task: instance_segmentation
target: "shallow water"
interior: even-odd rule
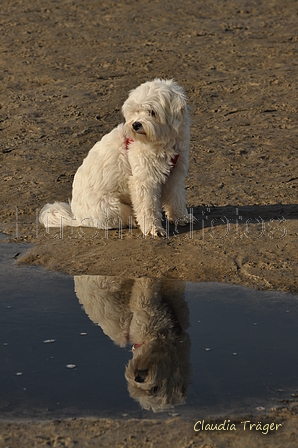
[[[195,418],[228,412],[257,412],[258,408],[268,409],[296,396],[298,389],[297,367],[298,361],[297,296],[274,292],[263,292],[221,283],[188,283],[172,280],[128,279],[94,276],[80,276],[72,277],[47,271],[41,268],[15,266],[14,256],[27,250],[28,246],[2,243],[0,247],[0,276],[1,280],[0,317],[0,418],[55,418],[79,416],[120,417],[152,417],[157,414],[142,408],[140,404],[166,410],[166,414],[177,413]],[[170,409],[166,405],[184,400],[186,404]],[[150,378],[152,384],[149,391],[143,390]],[[125,379],[126,364],[132,368]],[[127,338],[131,340],[125,347],[118,346],[125,344]]]

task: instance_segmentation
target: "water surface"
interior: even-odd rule
[[[47,271],[42,268],[15,266],[15,254],[25,251],[28,246],[2,243],[0,247],[0,274],[1,286],[0,311],[0,418],[55,418],[79,416],[120,417],[153,417],[152,408],[197,418],[215,414],[235,412],[257,412],[258,407],[268,409],[296,396],[298,389],[298,357],[297,296],[274,292],[255,291],[248,288],[218,283],[186,283],[179,281],[140,279],[124,279],[96,276],[69,276]],[[169,405],[183,403],[172,410]]]

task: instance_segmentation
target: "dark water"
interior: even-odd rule
[[[297,296],[273,292],[254,291],[247,288],[218,283],[186,283],[179,281],[140,279],[134,280],[95,276],[72,277],[47,271],[41,268],[14,266],[14,254],[26,251],[28,246],[1,243],[0,248],[0,269],[1,285],[0,308],[0,418],[52,418],[82,416],[117,417],[152,417],[157,415],[141,406],[167,410],[165,414],[177,413],[195,418],[230,412],[256,412],[259,407],[267,410],[298,393],[298,317]],[[124,348],[116,344],[125,344],[128,327],[130,332],[128,336],[135,345],[133,352],[131,343]],[[186,403],[171,409],[167,406],[184,401]],[[131,368],[125,378],[126,364]],[[138,343],[146,342],[138,348]]]

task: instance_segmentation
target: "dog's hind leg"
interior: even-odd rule
[[[132,208],[129,204],[125,204],[121,202],[119,198],[112,196],[106,195],[101,198],[99,206],[97,209],[99,211],[98,222],[98,228],[112,229],[129,227],[130,226],[135,227],[136,225],[134,214]],[[95,215],[93,219],[97,217]]]
[[[116,229],[120,227],[126,227],[130,225],[134,225],[134,216],[132,208],[129,204],[125,204],[121,202],[119,196],[111,194],[102,194],[99,199],[97,196],[87,203],[80,200],[72,201],[71,206],[75,217],[79,225],[86,227],[94,227],[100,229]]]

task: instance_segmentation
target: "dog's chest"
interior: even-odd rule
[[[173,149],[168,155],[165,151],[157,154],[143,145],[137,142],[133,142],[129,144],[127,151],[127,155],[131,171],[131,175],[139,180],[144,181],[145,184],[149,179],[158,183],[165,183],[175,167],[179,158],[179,154],[175,153]]]

